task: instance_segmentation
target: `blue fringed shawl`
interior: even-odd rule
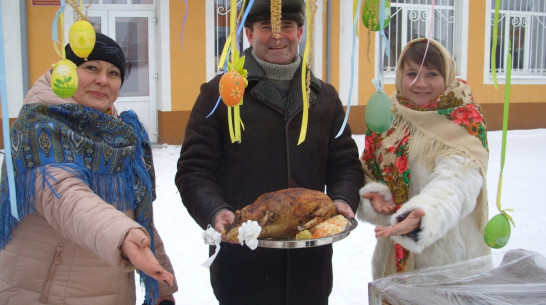
[[[35,213],[35,183],[38,172],[42,174],[42,187],[50,187],[55,194],[59,196],[50,183],[53,178],[47,171],[47,167],[60,167],[72,173],[84,182],[101,198],[121,211],[133,210],[137,222],[145,228],[151,237],[151,249],[154,250],[153,215],[152,202],[155,198],[155,179],[150,142],[146,131],[133,111],[126,111],[116,118],[79,104],[64,104],[56,106],[45,104],[24,105],[10,132],[11,146],[16,186],[17,209],[21,220],[27,215]],[[0,210],[0,250],[10,241],[11,232],[19,223],[11,214],[6,175],[2,175],[0,186],[1,203]],[[142,284],[146,287],[146,302],[153,305],[158,296],[158,282],[140,271]],[[6,170],[5,163],[1,170]]]

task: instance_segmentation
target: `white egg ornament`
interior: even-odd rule
[[[61,59],[55,66],[52,72],[51,81],[50,80],[52,90],[61,98],[67,98],[72,96],[76,92],[78,85],[77,67],[72,61],[65,59]]]
[[[79,20],[74,23],[70,28],[69,33],[69,42],[72,49],[77,56],[81,58],[87,58],[92,51],[94,47],[96,39],[96,34],[92,24],[87,21],[83,20]]]

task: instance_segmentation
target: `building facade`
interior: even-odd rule
[[[458,75],[470,83],[476,101],[482,105],[490,130],[501,130],[505,92],[505,54],[511,52],[514,59],[511,82],[509,124],[510,129],[546,128],[546,3],[542,0],[501,1],[495,63],[498,86],[493,83],[491,67],[491,55],[495,1],[445,0],[391,0],[391,20],[385,31],[388,41],[364,27],[359,15],[355,24],[352,0],[316,0],[315,26],[313,30],[312,69],[316,75],[337,88],[344,103],[350,106],[349,122],[354,133],[364,133],[366,129],[364,115],[367,101],[377,89],[371,80],[382,79],[385,92],[389,95],[394,92],[394,73],[397,57],[404,45],[413,38],[430,36],[445,45],[454,55]],[[182,144],[186,122],[201,85],[223,71],[217,61],[229,30],[226,25],[230,0],[92,0],[88,7],[84,1],[84,12],[96,30],[115,38],[127,53],[128,75],[116,105],[119,110],[134,109],[145,124],[154,143]],[[9,119],[13,120],[17,116],[25,94],[39,76],[61,59],[52,46],[52,20],[62,4],[60,0],[1,0]],[[66,38],[69,27],[78,17],[68,4],[64,12],[64,23],[59,28],[59,37]],[[388,44],[388,56],[381,57],[383,44]],[[241,37],[241,44],[246,47],[249,43]]]

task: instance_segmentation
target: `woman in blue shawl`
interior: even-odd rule
[[[166,300],[174,303],[173,293],[178,290],[169,259],[165,253],[162,241],[154,227],[152,202],[155,198],[154,168],[148,135],[133,111],[124,112],[117,116],[111,110],[125,77],[125,56],[117,42],[98,32],[95,47],[87,59],[77,57],[68,44],[65,56],[76,64],[79,83],[76,93],[70,98],[60,98],[53,93],[50,83],[51,71],[46,72],[29,91],[19,115],[10,131],[19,219],[14,218],[11,214],[6,175],[2,175],[0,211],[0,304],[136,304],[134,270],[138,268],[145,291],[147,304],[157,304]]]

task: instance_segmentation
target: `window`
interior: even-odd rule
[[[433,27],[431,27],[432,0],[392,0],[391,5],[391,20],[385,30],[385,33],[389,40],[390,46],[390,58],[384,61],[384,69],[386,77],[394,79],[395,71],[399,56],[405,45],[410,41],[416,38],[426,38],[430,35],[429,31],[432,30],[431,38],[438,41],[447,48],[455,60],[458,76],[462,73],[462,62],[455,59],[462,58],[463,46],[461,39],[461,35],[463,28],[461,18],[461,9],[455,6],[460,5],[463,1],[448,0],[439,0],[435,1]]]
[[[535,81],[538,80],[546,80],[546,1],[542,0],[520,0],[516,1],[502,0],[501,1],[497,31],[497,46],[495,51],[496,61],[496,71],[499,78],[505,77],[507,56],[508,52],[511,52],[512,58],[512,77],[515,79]],[[490,58],[493,41],[493,25],[495,10],[495,1],[490,1],[489,12],[491,23],[489,42],[490,47],[487,58]],[[486,69],[489,73],[489,77],[491,80],[491,65],[489,60],[485,63],[488,65]]]

